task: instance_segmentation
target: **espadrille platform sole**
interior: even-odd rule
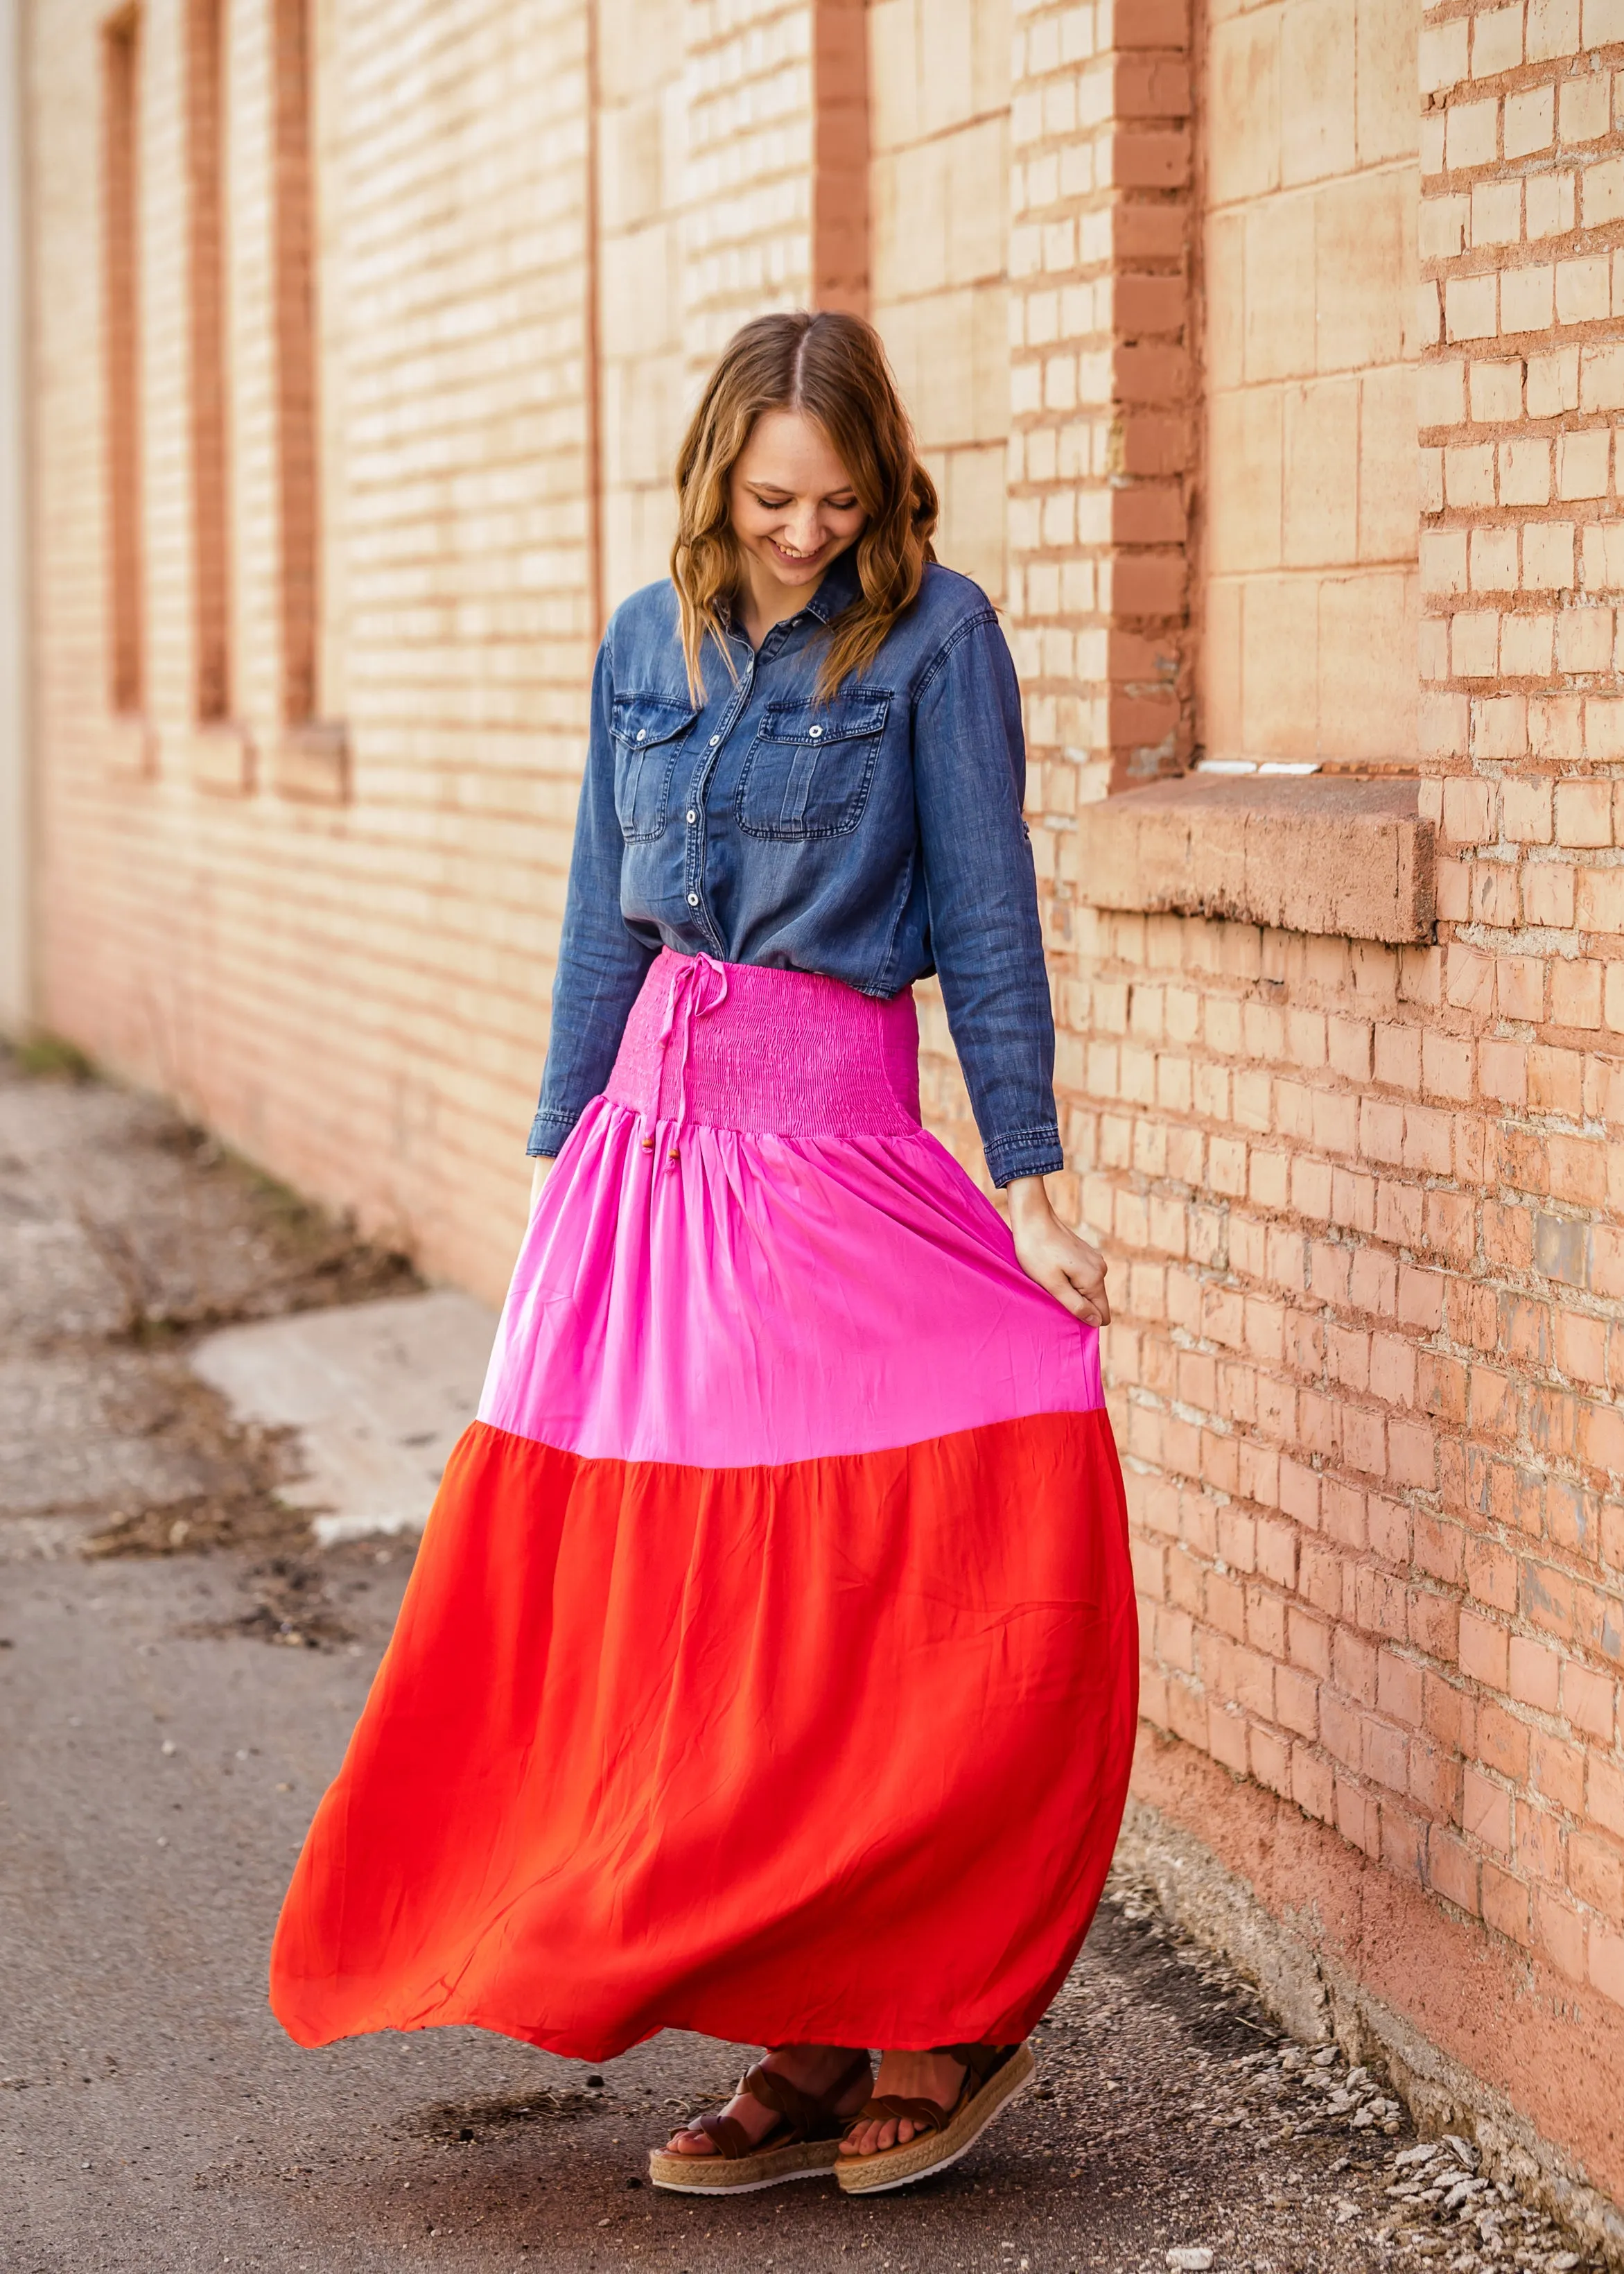
[[[650,2182],[656,2187],[695,2195],[726,2195],[756,2191],[792,2181],[823,2177],[834,2169],[838,2151],[838,2141],[829,2140],[776,2147],[728,2162],[719,2156],[686,2156],[665,2150],[650,2152]]]

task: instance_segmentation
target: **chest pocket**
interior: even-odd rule
[[[610,722],[614,754],[614,794],[617,815],[627,841],[658,837],[665,827],[674,766],[696,715],[688,704],[658,697],[629,694],[614,697]]]
[[[849,833],[857,827],[868,799],[891,700],[887,691],[861,689],[846,692],[825,704],[810,701],[768,704],[741,772],[735,803],[740,827],[749,835],[778,840],[804,840]]]

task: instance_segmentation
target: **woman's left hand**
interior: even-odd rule
[[[1017,1256],[1026,1272],[1080,1320],[1100,1328],[1109,1324],[1111,1314],[1105,1288],[1107,1264],[1100,1251],[1060,1222],[1054,1213],[1042,1178],[1034,1176],[1013,1179],[1005,1190]]]

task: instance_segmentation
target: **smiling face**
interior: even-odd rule
[[[730,523],[749,566],[752,584],[760,592],[763,574],[768,588],[806,596],[816,585],[833,561],[861,535],[867,519],[846,471],[821,426],[801,412],[778,410],[763,413],[757,420],[730,478]]]

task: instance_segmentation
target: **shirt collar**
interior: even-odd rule
[[[861,584],[857,560],[857,546],[853,544],[834,560],[807,606],[807,611],[826,625],[860,595]]]
[[[825,627],[859,596],[861,590],[855,543],[833,561],[801,614],[811,615]],[[719,620],[728,636],[742,639],[746,636],[736,623],[734,604],[730,593],[720,596],[716,605]]]

